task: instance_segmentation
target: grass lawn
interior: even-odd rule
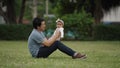
[[[0,68],[120,68],[120,41],[64,41],[63,43],[67,45],[69,47],[77,51],[82,53],[86,53],[87,55],[87,59],[73,59],[65,54],[62,53],[58,50],[51,55],[46,59],[38,59],[32,58],[30,54],[29,53],[27,46],[27,41],[0,41]]]

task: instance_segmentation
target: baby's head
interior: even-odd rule
[[[56,21],[56,27],[59,28],[63,27],[64,25],[64,21],[58,18]]]

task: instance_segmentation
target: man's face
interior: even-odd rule
[[[38,26],[38,30],[43,31],[45,30],[46,26],[45,21],[42,21],[41,26]]]

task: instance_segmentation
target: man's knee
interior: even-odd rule
[[[57,45],[61,43],[60,41],[55,41],[54,43]]]

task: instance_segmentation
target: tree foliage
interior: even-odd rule
[[[103,10],[107,12],[111,9],[109,8],[112,8],[120,5],[120,0],[75,0],[77,2],[74,2],[74,0],[57,0],[58,1],[54,0],[49,0],[53,3],[54,7],[54,11],[60,16],[63,16],[64,14],[79,13],[83,7],[85,11],[92,14],[92,15],[95,19],[95,23],[97,24],[100,23],[100,20],[103,16]],[[70,2],[71,1],[73,2]]]

